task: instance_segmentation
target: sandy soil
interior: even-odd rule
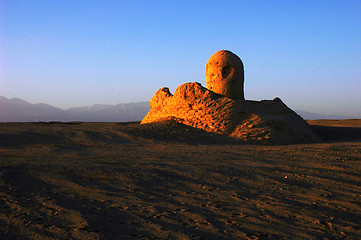
[[[314,131],[321,135],[324,142],[308,144],[276,146],[247,145],[236,143],[232,139],[171,123],[140,125],[136,123],[16,123],[0,124],[0,239],[361,239],[361,120],[336,121],[316,120],[310,122]]]

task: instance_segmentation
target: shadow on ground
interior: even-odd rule
[[[355,127],[340,127],[328,126],[310,125],[312,130],[319,136],[321,137],[323,141],[330,142],[355,141],[361,141],[361,128]]]

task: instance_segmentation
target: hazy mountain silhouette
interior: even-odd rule
[[[43,103],[37,104],[32,104],[18,98],[7,99],[7,98],[0,96],[0,122],[21,122],[44,121],[71,121],[73,117],[66,112],[60,109]]]
[[[138,121],[142,120],[147,113],[150,109],[149,102],[140,102],[136,103],[124,103],[116,105],[104,105],[98,104],[88,107],[82,107],[71,108],[65,111],[72,115],[76,121],[106,122],[117,122]]]
[[[351,116],[333,115],[326,115],[315,113],[299,110],[295,110],[296,113],[306,120],[326,119],[350,119],[355,118]]]
[[[46,121],[78,121],[101,122],[114,122],[139,121],[146,115],[150,108],[149,106],[149,102],[130,103],[126,103],[115,105],[102,105],[98,104],[88,107],[83,107],[71,108],[67,110],[63,110],[43,103],[37,104],[33,104],[18,98],[14,98],[10,99],[0,96],[0,122],[23,122]]]
[[[39,104],[33,104],[18,98],[14,98],[10,99],[0,96],[0,122],[23,122],[46,121],[73,121],[96,122],[118,122],[141,121],[150,109],[149,102],[125,103],[114,105],[108,105],[96,104],[92,106],[77,107],[64,110],[54,107],[50,105],[41,103]],[[294,111],[303,118],[308,120],[321,119],[336,119],[355,118],[350,116],[332,115],[325,115],[298,110]]]

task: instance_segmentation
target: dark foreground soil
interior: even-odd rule
[[[361,133],[361,120],[349,120],[343,123],[318,120],[310,123],[315,132],[320,135],[324,142],[310,144],[275,146],[247,145],[236,143],[231,139],[183,126],[169,123],[142,125],[138,123],[9,123],[0,124],[0,239],[361,239]]]

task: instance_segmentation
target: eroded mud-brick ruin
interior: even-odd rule
[[[150,105],[151,109],[141,122],[142,124],[167,120],[175,121],[210,132],[225,134],[238,140],[246,142],[255,143],[286,144],[291,143],[312,142],[318,139],[309,126],[302,118],[289,108],[278,98],[271,100],[252,101],[244,99],[244,67],[240,58],[236,55],[229,51],[221,50],[211,56],[206,65],[206,88],[197,82],[181,84],[172,95],[168,88],[164,87],[158,90],[150,101]]]

